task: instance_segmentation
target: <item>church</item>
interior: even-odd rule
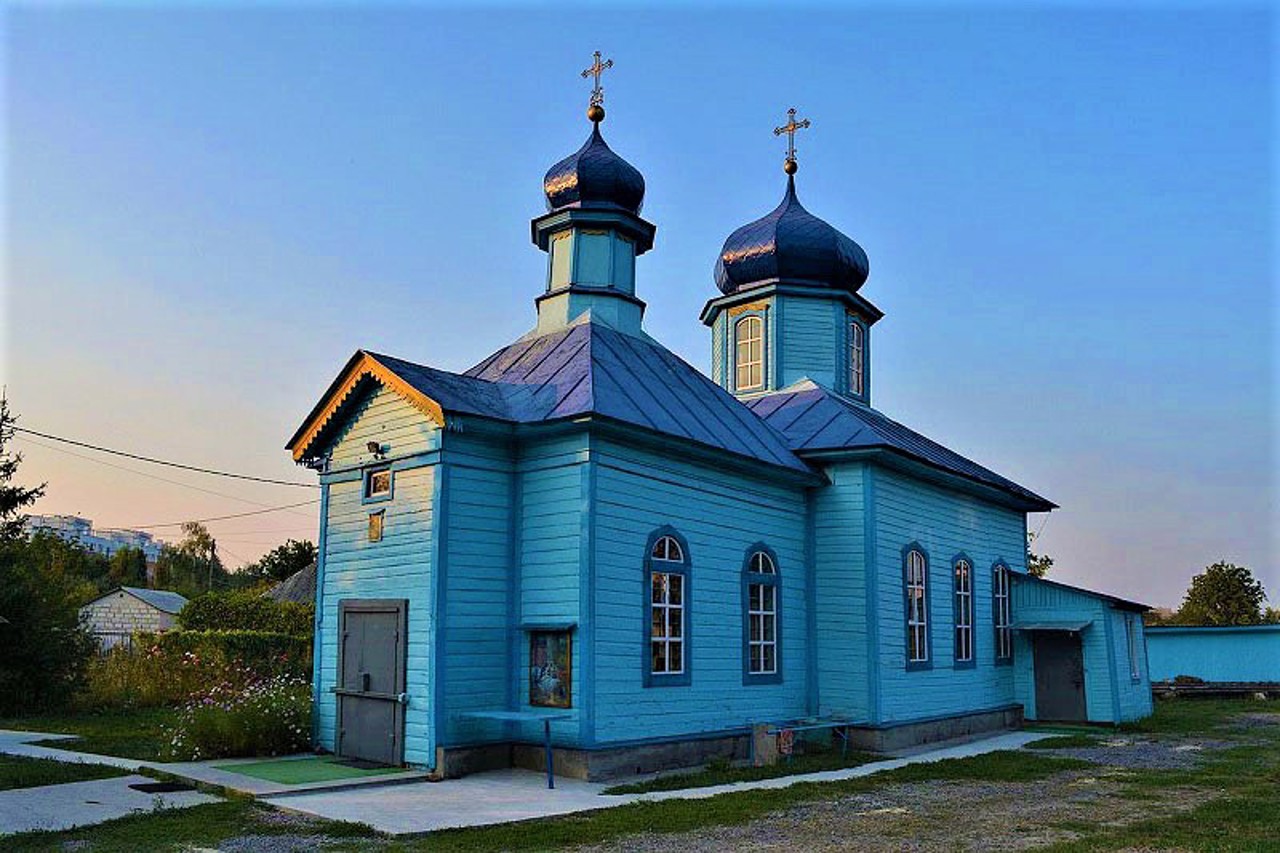
[[[1151,713],[1141,604],[1027,575],[1027,515],[1055,509],[1051,501],[896,422],[872,406],[874,328],[884,315],[861,291],[869,276],[868,256],[855,241],[804,208],[797,188],[794,134],[810,124],[789,111],[782,200],[772,212],[730,233],[719,254],[700,319],[710,330],[709,378],[647,333],[636,259],[653,248],[656,226],[641,216],[646,184],[640,172],[606,145],[598,52],[586,143],[544,175],[546,211],[531,221],[531,241],[548,256],[533,329],[461,374],[362,349],[351,356],[286,446],[296,461],[317,471],[322,486],[314,665],[314,737],[317,747],[356,759],[426,768],[441,776],[519,765],[593,780],[754,754],[769,737],[828,730],[860,748],[883,750],[1017,726],[1025,719],[1118,723]]]

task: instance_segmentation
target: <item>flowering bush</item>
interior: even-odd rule
[[[138,634],[132,647],[117,647],[89,664],[85,689],[77,699],[82,706],[95,709],[149,707],[179,705],[194,697],[206,696],[217,686],[238,691],[273,675],[300,678],[310,674],[310,640],[257,632],[194,632],[174,631],[161,634]]]
[[[225,683],[216,685],[202,695],[193,698],[181,709],[177,723],[169,733],[168,756],[171,760],[201,760],[215,758],[291,754],[309,748],[311,719],[311,687],[304,679],[282,676],[243,685]]]

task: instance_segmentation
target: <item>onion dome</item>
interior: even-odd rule
[[[578,208],[619,209],[638,215],[642,208],[645,186],[643,177],[638,170],[610,149],[600,133],[598,121],[594,121],[592,133],[586,143],[575,153],[553,165],[544,178],[544,190],[549,210],[571,207]]]
[[[808,212],[800,203],[795,192],[794,169],[788,169],[787,192],[778,207],[764,217],[737,229],[725,241],[715,268],[715,277],[718,288],[727,295],[762,284],[773,282],[842,289],[854,293],[864,284],[869,274],[869,260],[863,249],[854,241],[826,222]]]

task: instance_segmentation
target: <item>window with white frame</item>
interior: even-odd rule
[[[735,388],[739,391],[764,388],[763,364],[764,326],[760,316],[750,315],[738,320],[735,326],[735,355],[736,377]]]
[[[851,394],[860,395],[864,394],[864,338],[865,332],[861,324],[857,319],[849,317],[849,386]]]
[[[685,672],[686,582],[687,578],[685,554],[681,544],[674,537],[663,535],[655,541],[650,554],[650,646],[651,674],[656,675],[677,675]]]
[[[1010,570],[1005,565],[996,565],[993,572],[993,603],[995,634],[996,658],[999,661],[1011,660],[1013,651],[1012,644],[1010,579]]]
[[[392,471],[385,467],[367,471],[365,476],[364,493],[365,500],[390,497],[392,488]]]
[[[1125,619],[1128,655],[1132,680],[1140,680],[1139,650],[1136,621],[1132,614],[1126,614]]]
[[[907,602],[907,659],[909,664],[928,663],[929,657],[927,583],[927,561],[923,551],[912,547],[906,554],[905,563],[905,587]]]
[[[957,664],[971,663],[974,659],[973,632],[973,588],[972,565],[968,560],[961,558],[954,563],[955,629],[955,640],[954,657]]]
[[[778,603],[777,568],[770,554],[762,550],[757,550],[749,557],[747,569],[747,604],[746,617],[748,626],[747,645],[749,675],[772,675],[778,673]]]

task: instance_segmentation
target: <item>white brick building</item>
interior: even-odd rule
[[[88,629],[99,641],[104,650],[119,644],[128,644],[136,631],[162,631],[175,627],[177,615],[187,603],[187,598],[175,592],[127,587],[121,587],[105,594],[83,606],[79,612]]]

